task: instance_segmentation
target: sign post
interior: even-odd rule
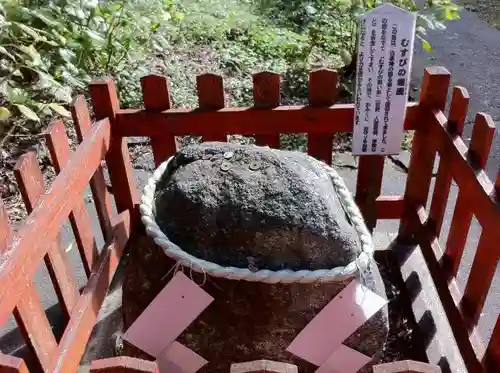
[[[352,153],[356,155],[383,154],[394,154],[399,152],[403,138],[403,126],[408,95],[417,15],[388,3],[377,7],[363,16],[360,21],[356,84],[355,111]]]

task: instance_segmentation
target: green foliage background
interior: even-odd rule
[[[230,90],[232,104],[247,104],[251,102],[250,72],[266,69],[283,74],[285,101],[301,100],[305,95],[306,71],[315,66],[322,66],[339,69],[349,64],[356,52],[356,19],[360,14],[379,5],[383,0],[126,0],[120,1],[74,0],[0,0],[0,139],[13,122],[29,123],[36,127],[48,116],[58,115],[67,116],[66,106],[75,92],[83,91],[91,78],[110,74],[117,80],[123,107],[140,104],[139,78],[153,71],[168,75],[176,105],[192,106],[196,104],[194,93],[194,75],[203,71],[210,71],[223,74]],[[427,8],[419,13],[417,34],[426,49],[430,51],[430,46],[425,40],[426,30],[430,28],[444,29],[443,21],[458,18],[459,8],[449,0],[429,0]],[[391,0],[394,4],[413,11],[418,11],[413,0]]]

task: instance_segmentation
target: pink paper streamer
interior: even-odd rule
[[[342,344],[333,352],[333,353],[314,373],[356,373],[368,363],[371,361],[371,358],[361,353]]]
[[[131,326],[124,335],[124,339],[155,358],[181,334],[199,315],[214,299],[194,282],[185,276],[182,272],[178,272]]]
[[[361,284],[356,280],[354,280],[345,288],[331,301],[320,312],[299,334],[286,350],[293,354],[318,366],[322,365],[342,343],[346,339],[369,319],[387,303],[387,301]]]
[[[171,345],[166,348],[157,358],[156,362],[158,367],[159,373],[195,373],[208,362],[208,361],[187,347],[175,341]]]

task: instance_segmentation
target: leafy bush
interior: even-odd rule
[[[3,77],[0,84],[0,93],[5,104],[1,109],[0,116],[4,118],[9,117],[11,108],[16,108],[28,120],[39,121],[41,116],[49,115],[53,112],[64,115],[68,114],[63,105],[70,101],[73,90],[83,90],[92,76],[108,74],[119,76],[123,86],[129,84],[123,71],[128,69],[128,74],[141,69],[147,57],[154,48],[167,48],[162,42],[155,39],[163,23],[172,21],[171,2],[157,0],[151,1],[143,0],[98,2],[94,0],[22,1],[11,0],[0,3],[0,51],[1,57],[0,72]]]
[[[124,105],[137,105],[139,98],[139,78],[159,63],[168,74],[172,71],[190,71],[190,61],[180,58],[172,58],[172,54],[189,55],[190,51],[205,48],[218,55],[209,70],[223,72],[229,79],[228,85],[237,89],[234,95],[237,104],[247,104],[251,99],[249,73],[256,69],[270,69],[302,82],[309,67],[321,64],[333,68],[341,68],[351,61],[356,49],[356,16],[384,2],[380,0],[113,0],[106,1],[87,0],[2,0],[0,6],[0,120],[19,114],[34,122],[54,113],[67,116],[66,106],[75,90],[84,90],[91,76],[114,75],[120,89],[121,101]],[[424,40],[426,28],[444,28],[442,21],[458,17],[458,8],[449,0],[429,0],[427,8],[419,14],[418,36],[422,38],[425,48],[430,50],[430,45]],[[184,73],[170,76],[172,86],[187,92],[186,84],[193,82]],[[417,10],[413,0],[391,0],[394,4],[410,10]],[[305,92],[296,82],[290,82],[288,89]],[[191,103],[195,100],[194,93],[184,101]]]

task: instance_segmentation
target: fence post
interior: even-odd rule
[[[426,68],[422,85],[417,118],[416,123],[419,123],[419,127],[415,132],[412,147],[404,200],[405,205],[400,227],[399,232],[399,238],[403,241],[413,241],[416,230],[411,221],[412,211],[417,206],[426,206],[429,192],[437,145],[433,138],[429,137],[429,127],[435,110],[444,110],[446,104],[448,88],[450,83],[450,72],[443,67],[438,66]]]
[[[118,213],[129,210],[133,213],[136,205],[139,201],[136,184],[134,177],[127,144],[126,138],[116,136],[114,129],[117,125],[116,120],[116,114],[119,110],[119,103],[116,88],[114,82],[108,78],[107,79],[91,82],[89,88],[95,115],[97,120],[108,118],[111,125],[111,137],[110,148],[106,157],[106,160],[111,181],[113,194],[116,202]]]

